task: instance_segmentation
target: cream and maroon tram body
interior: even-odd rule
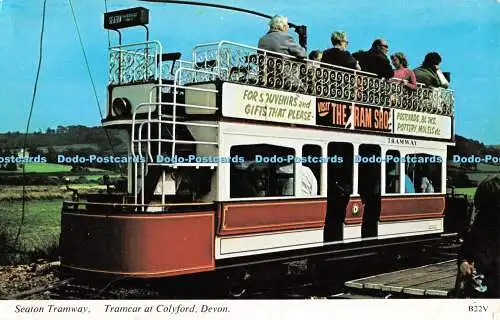
[[[128,140],[130,157],[127,183],[124,189],[89,196],[83,202],[65,202],[62,209],[61,262],[66,269],[100,274],[140,277],[162,277],[203,272],[229,266],[325,254],[339,250],[357,251],[367,246],[386,246],[392,244],[438,238],[444,231],[447,146],[453,144],[453,96],[452,91],[420,87],[410,91],[397,82],[389,82],[361,72],[294,58],[227,41],[199,45],[194,48],[191,61],[179,60],[179,54],[164,53],[160,42],[148,42],[111,47],[110,52],[107,118],[102,120],[105,127],[123,132]],[[423,187],[428,181],[433,187]]]

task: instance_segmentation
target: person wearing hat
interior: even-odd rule
[[[487,178],[478,185],[474,198],[474,204],[478,212],[474,219],[474,223],[465,237],[457,260],[458,268],[457,287],[460,282],[469,284],[468,294],[465,296],[473,296],[478,295],[485,298],[500,298],[500,176],[493,176]]]
[[[332,33],[331,40],[333,47],[324,51],[322,57],[321,62],[353,69],[361,70],[361,69],[358,63],[354,58],[349,51],[346,50],[348,43],[347,36],[345,32],[341,31],[337,31]]]

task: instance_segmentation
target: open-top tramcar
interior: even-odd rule
[[[103,275],[153,278],[205,272],[229,267],[325,255],[359,252],[369,248],[424,244],[438,241],[447,231],[444,222],[446,195],[446,167],[447,147],[454,144],[454,99],[452,91],[425,87],[409,90],[397,81],[386,81],[371,74],[288,56],[229,41],[201,44],[193,49],[191,61],[180,60],[180,53],[165,53],[160,42],[152,41],[122,45],[120,35],[120,45],[109,47],[109,75],[107,116],[102,121],[104,128],[122,131],[128,142],[130,159],[126,183],[112,191],[87,196],[86,201],[64,202],[62,211],[61,264],[67,270]],[[423,181],[431,182],[432,188],[423,188]]]

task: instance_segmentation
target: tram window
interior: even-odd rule
[[[261,144],[255,144],[253,145],[243,145],[231,147],[230,154],[231,158],[238,156],[245,160],[241,163],[231,163],[230,170],[230,197],[235,198],[258,197],[294,196],[295,174],[295,167],[294,163],[295,153],[294,149],[275,145]]]
[[[321,168],[321,164],[320,159],[322,155],[322,150],[320,146],[316,145],[304,145],[302,149],[302,162],[301,160],[302,168],[302,178],[301,195],[309,195],[314,196],[320,194]]]
[[[437,193],[441,192],[442,172],[442,159],[441,157],[429,154],[417,153],[419,154],[410,154],[405,157],[407,158],[406,165],[406,174],[408,178],[413,184],[414,188],[413,193]],[[406,193],[412,193],[407,190]]]
[[[338,185],[342,189],[342,193],[349,195],[352,194],[353,188],[353,169],[354,149],[352,144],[341,142],[332,142],[328,144],[327,154],[329,158],[328,167],[328,187]],[[329,187],[328,193],[331,192]]]
[[[388,194],[393,193],[400,193],[400,185],[401,172],[400,162],[401,164],[400,157],[400,152],[395,150],[390,150],[386,152],[386,188],[385,192]]]

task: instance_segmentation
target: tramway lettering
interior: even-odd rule
[[[388,139],[388,143],[391,144],[403,145],[407,145],[416,146],[417,142],[416,140],[412,139],[399,138],[395,138],[389,137]]]
[[[48,310],[49,312],[62,313],[86,313],[90,312],[89,307],[85,307],[67,306],[59,306],[51,304],[48,305]]]

